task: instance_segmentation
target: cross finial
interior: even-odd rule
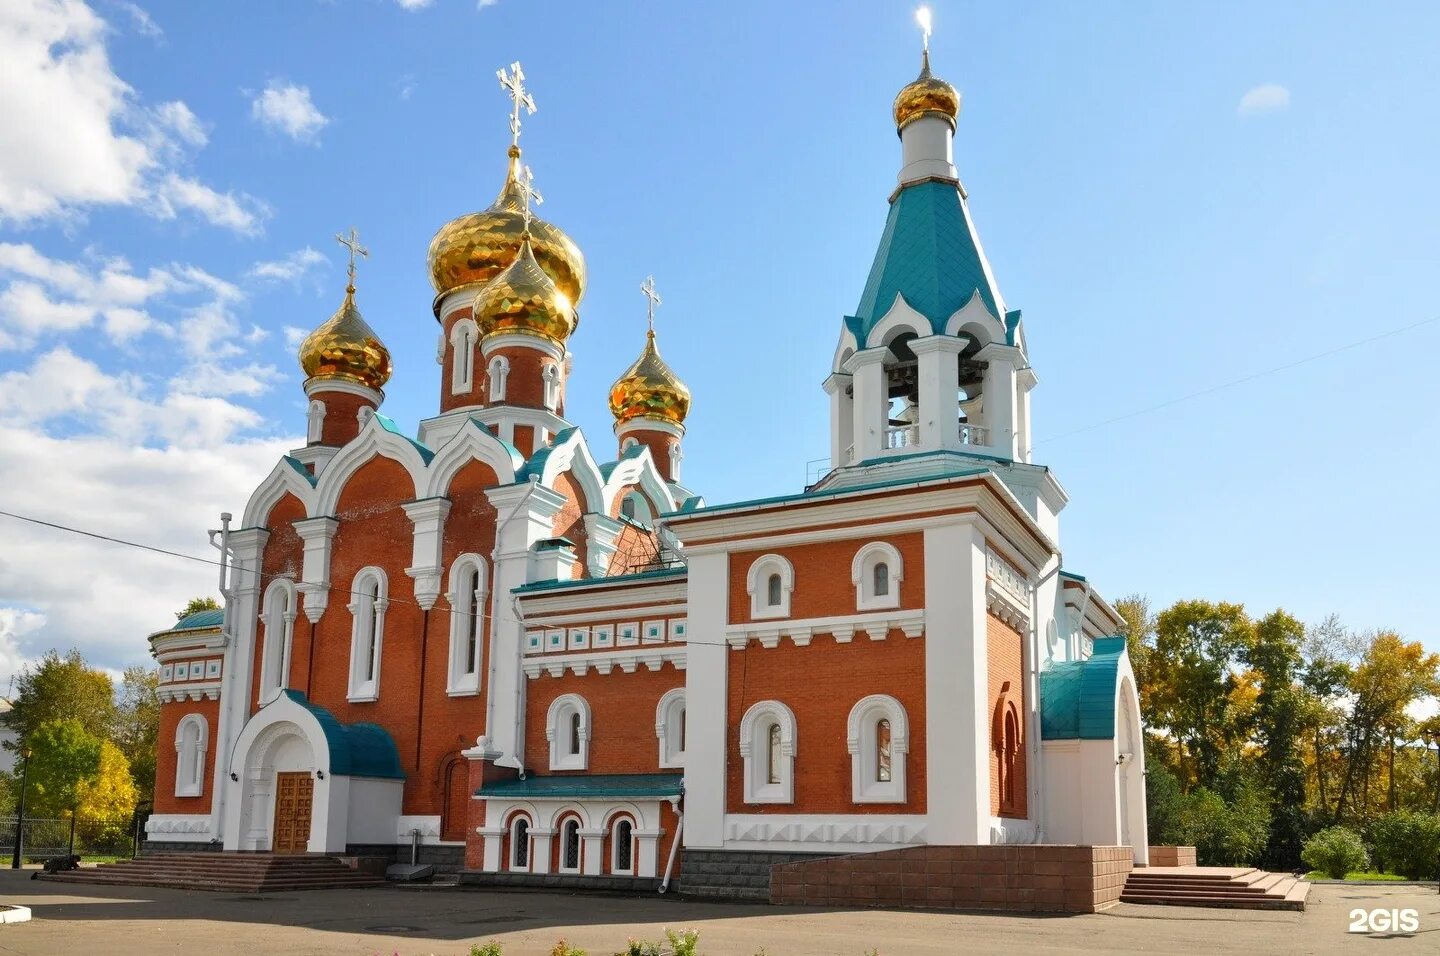
[[[543,203],[543,197],[533,185],[533,172],[528,165],[523,167],[516,181],[516,188],[520,193],[524,203],[523,215],[525,231],[528,235],[532,217],[532,202],[536,205]]]
[[[536,111],[535,101],[523,84],[524,76],[521,64],[517,61],[509,66],[509,71],[503,68],[497,71],[497,76],[502,87],[507,93],[512,101],[512,107],[509,124],[512,135],[512,145],[517,147],[521,129],[521,110],[523,106],[532,116]]]
[[[922,6],[917,9],[915,17],[922,30],[923,51],[928,57],[928,43],[932,30],[932,14],[929,6]]]
[[[337,241],[348,249],[349,255],[348,271],[349,283],[349,291],[353,293],[356,273],[356,254],[368,258],[368,250],[360,244],[358,231],[352,226],[348,235],[337,233],[335,237]]]
[[[652,336],[654,332],[654,318],[655,308],[663,303],[656,289],[653,276],[647,276],[640,288],[643,294],[647,299],[647,316],[649,332]]]

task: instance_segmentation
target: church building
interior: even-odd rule
[[[1135,863],[1147,862],[1141,712],[1118,615],[1086,578],[1061,565],[1060,515],[1069,497],[1054,473],[1032,457],[1032,403],[1038,381],[1020,311],[1007,304],[979,241],[952,152],[961,95],[931,71],[927,48],[919,74],[893,101],[900,156],[883,228],[854,313],[840,318],[828,377],[830,466],[811,486],[751,501],[708,502],[682,467],[691,392],[662,357],[652,318],[659,295],[645,282],[652,327],[608,394],[614,436],[584,435],[566,416],[575,403],[602,399],[566,391],[573,361],[585,361],[578,321],[588,278],[584,254],[566,232],[533,213],[534,191],[519,146],[521,116],[534,110],[518,63],[500,75],[511,102],[511,145],[495,203],[442,225],[428,249],[438,333],[435,413],[409,435],[383,414],[391,355],[361,314],[352,232],[350,279],[339,308],[302,343],[307,443],[279,460],[234,520],[211,535],[222,556],[223,611],[199,613],[151,636],[163,703],[150,848],[408,857],[412,846],[475,883],[699,888],[724,866],[939,845],[1052,844],[1128,847]]]

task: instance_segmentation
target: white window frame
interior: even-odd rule
[[[450,607],[450,633],[447,676],[447,693],[451,696],[475,695],[479,693],[480,662],[485,630],[484,626],[488,596],[488,578],[486,561],[475,553],[466,553],[457,557],[452,564],[446,597]],[[466,605],[465,596],[461,593],[466,581],[473,573],[475,586],[470,592],[475,608],[473,625],[465,613]],[[470,625],[475,629],[475,648],[470,663],[471,671],[466,673],[466,654]]]
[[[547,713],[546,735],[549,745],[551,770],[587,770],[591,735],[591,713],[589,705],[583,697],[573,693],[559,696],[551,703]],[[580,714],[578,753],[569,753],[568,748],[572,714]]]
[[[637,821],[629,812],[619,811],[610,820],[611,851],[609,862],[609,870],[612,875],[634,876],[637,871],[638,841],[635,835],[638,829]],[[628,823],[630,827],[630,866],[625,869],[619,868],[618,861],[620,844],[619,837],[619,828],[621,823]]]
[[[204,714],[192,713],[182,718],[177,725],[175,743],[177,755],[175,786],[175,797],[198,797],[203,795],[205,771],[205,758],[208,747],[208,722]],[[193,741],[187,739],[188,732],[192,727],[197,730]]]
[[[747,589],[751,598],[751,616],[755,619],[769,619],[790,617],[791,595],[794,589],[794,570],[790,562],[782,556],[774,553],[761,556],[752,563],[747,574]],[[772,574],[779,574],[781,581],[780,603],[776,606],[768,603],[768,581]]]
[[[847,743],[852,765],[852,801],[856,803],[903,803],[906,799],[906,768],[908,748],[908,719],[903,704],[887,694],[869,695],[857,702],[850,712],[847,723]],[[882,719],[890,721],[891,779],[887,782],[878,781],[877,726]]]
[[[502,355],[494,355],[488,364],[489,390],[489,402],[501,402],[505,401],[509,366],[508,359]]]
[[[858,550],[852,562],[852,582],[856,589],[857,611],[891,609],[899,607],[901,586],[903,578],[903,559],[898,550],[888,542],[878,541],[867,544]],[[874,568],[883,561],[888,567],[888,594],[880,595],[874,594]]]
[[[584,820],[579,813],[573,810],[563,810],[558,814],[555,832],[557,836],[556,871],[565,874],[579,874],[583,871],[585,853]],[[572,824],[576,827],[576,862],[574,867],[566,866],[566,831]]]
[[[685,764],[685,742],[684,737],[685,723],[686,693],[684,687],[677,687],[663,694],[657,705],[655,730],[659,743],[659,767],[664,768],[683,768]]]
[[[681,465],[684,455],[680,444],[678,441],[670,445],[668,453],[670,460],[670,481],[677,484],[681,478]]]
[[[307,444],[316,444],[322,441],[323,434],[323,424],[326,414],[326,405],[322,400],[312,399],[309,403],[307,411]]]
[[[452,394],[462,394],[472,390],[474,383],[474,368],[477,345],[477,326],[471,318],[463,318],[451,327],[450,342],[452,362],[452,375],[451,388]]]
[[[559,400],[562,376],[559,366],[553,363],[545,362],[542,369],[543,393],[543,400],[546,410],[555,411],[559,404]]]
[[[382,670],[384,626],[385,612],[388,606],[388,581],[383,569],[371,566],[362,569],[355,576],[351,585],[351,601],[347,607],[352,616],[352,632],[348,700],[353,703],[378,701]],[[369,592],[371,583],[377,585],[373,600]]]
[[[758,702],[749,708],[742,719],[740,726],[739,750],[743,763],[743,781],[744,799],[746,803],[786,804],[794,802],[796,739],[796,724],[793,712],[780,701],[768,700]],[[777,770],[778,783],[768,783],[769,729],[773,725],[780,726],[780,764]]]
[[[261,658],[259,701],[262,706],[275,699],[288,684],[293,642],[293,632],[298,608],[297,591],[293,582],[286,578],[277,578],[267,587],[262,604],[265,632]]]
[[[639,445],[639,441],[632,436],[627,436],[622,440],[620,450],[622,455],[631,449]]]
[[[533,859],[534,849],[530,832],[534,827],[534,820],[524,811],[513,813],[508,825],[509,849],[509,857],[505,862],[507,870],[515,872],[530,872],[533,868]],[[526,833],[524,842],[526,854],[526,862],[522,865],[517,862],[518,851],[521,841],[517,838],[516,831],[522,819],[526,826]]]

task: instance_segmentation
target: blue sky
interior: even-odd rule
[[[241,4],[19,0],[0,18],[0,506],[200,554],[219,509],[241,510],[248,491],[303,429],[303,398],[292,343],[339,304],[344,267],[333,233],[355,224],[373,255],[361,267],[359,304],[396,359],[384,411],[408,429],[436,410],[439,388],[425,248],[443,221],[489,204],[503,176],[507,105],[493,71],[518,58],[539,106],[521,140],[550,218],[579,242],[590,266],[567,409],[599,448],[611,448],[604,390],[639,351],[645,322],[638,282],[653,272],[665,301],[657,320],[664,355],[694,390],[684,477],[712,502],[793,491],[828,447],[823,381],[843,316],[856,307],[900,161],[888,104],[917,68],[919,36],[908,3],[718,4],[372,0]],[[1035,369],[1035,452],[1072,494],[1061,537],[1066,561],[1113,599],[1138,590],[1159,606],[1189,596],[1241,601],[1258,614],[1280,605],[1312,623],[1333,611],[1354,628],[1389,626],[1440,649],[1425,592],[1436,575],[1433,467],[1440,385],[1427,368],[1440,346],[1438,322],[1119,423],[1113,418],[1440,315],[1433,293],[1440,237],[1439,118],[1431,62],[1440,9],[1423,3],[1351,6],[935,3],[934,67],[964,93],[955,154],[981,236],[1007,303],[1024,311]],[[145,660],[144,635],[211,579],[209,570],[4,524],[0,537],[0,678],[47,647],[79,644],[108,667]]]

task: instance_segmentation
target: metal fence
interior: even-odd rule
[[[101,855],[106,856],[131,856],[134,849],[132,820],[118,821],[96,820],[83,817],[38,818],[27,815],[24,820],[22,849],[25,862],[40,862],[60,856],[78,854],[82,857]],[[0,867],[13,858],[18,820],[15,816],[0,817]]]

